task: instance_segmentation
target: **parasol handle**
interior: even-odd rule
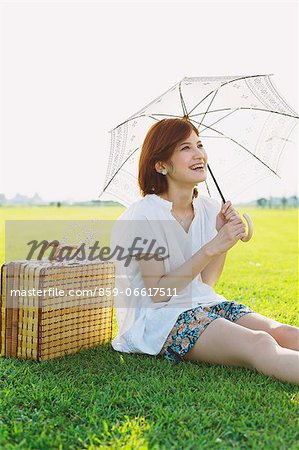
[[[247,236],[246,236],[240,239],[244,242],[248,242],[251,238],[253,233],[253,224],[251,219],[247,213],[243,213],[243,216],[245,219],[246,220],[248,229]]]

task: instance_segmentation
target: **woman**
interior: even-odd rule
[[[145,137],[139,162],[139,185],[143,198],[130,206],[116,221],[112,240],[117,246],[121,243],[129,250],[130,264],[116,261],[116,285],[118,292],[115,298],[116,315],[118,323],[118,334],[112,342],[113,348],[118,351],[154,355],[173,361],[202,361],[208,363],[246,367],[288,382],[299,384],[299,329],[266,317],[254,311],[247,306],[227,299],[215,292],[213,288],[221,275],[227,252],[246,234],[245,225],[229,200],[220,207],[217,201],[198,194],[196,185],[206,180],[207,172],[207,154],[200,139],[198,131],[188,119],[165,119],[153,124]],[[150,248],[132,246],[133,241],[142,244],[152,243]]]

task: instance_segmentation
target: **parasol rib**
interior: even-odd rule
[[[237,78],[227,81],[221,85],[216,89],[216,92],[223,87],[230,83],[238,81],[243,80],[250,78],[261,77],[265,77],[273,74],[266,74],[262,75],[256,75],[241,77]],[[191,111],[189,111],[188,115],[194,111],[201,103],[213,93],[215,92],[215,89],[214,89],[202,99],[201,100],[200,102],[193,107]]]
[[[179,84],[179,89],[181,104],[183,111],[183,115],[186,116],[188,115],[187,110],[184,99],[183,98],[182,92],[181,89],[181,84],[183,80],[181,80]]]
[[[291,114],[279,112],[277,111],[260,108],[252,107],[238,107],[236,108],[226,108],[215,110],[204,112],[199,113],[192,115],[188,116],[190,117],[194,117],[205,114],[210,113],[218,112],[223,111],[232,111],[234,112],[238,110],[254,110],[258,111],[274,113],[274,114],[278,114],[293,118],[298,119],[299,119],[299,116],[296,116]]]
[[[281,177],[263,161],[244,146],[234,139],[228,136],[216,129],[211,127],[204,124],[203,125],[204,127],[212,130],[213,131],[221,135],[225,138],[230,140],[235,143],[242,148],[252,155],[255,158],[264,165],[277,176],[281,179]],[[199,125],[199,123],[193,119],[191,120],[198,125]]]
[[[130,153],[128,157],[125,159],[121,165],[114,174],[110,180],[107,184],[103,189],[100,195],[104,192],[114,178],[123,166],[127,161],[140,147],[141,146],[137,147],[134,151]]]

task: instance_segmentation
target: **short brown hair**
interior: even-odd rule
[[[139,160],[139,169],[138,180],[140,191],[142,196],[153,193],[158,194],[166,192],[168,188],[168,184],[165,176],[157,172],[154,165],[159,161],[171,163],[170,159],[177,144],[187,138],[193,130],[199,136],[198,129],[187,119],[174,118],[176,119],[164,119],[157,122],[149,129],[144,140]],[[198,191],[195,186],[193,192],[193,197],[198,197]]]

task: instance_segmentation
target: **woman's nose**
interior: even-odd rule
[[[195,152],[195,154],[201,156],[199,157],[205,158],[206,154],[206,153],[203,147],[201,148],[196,147]]]

